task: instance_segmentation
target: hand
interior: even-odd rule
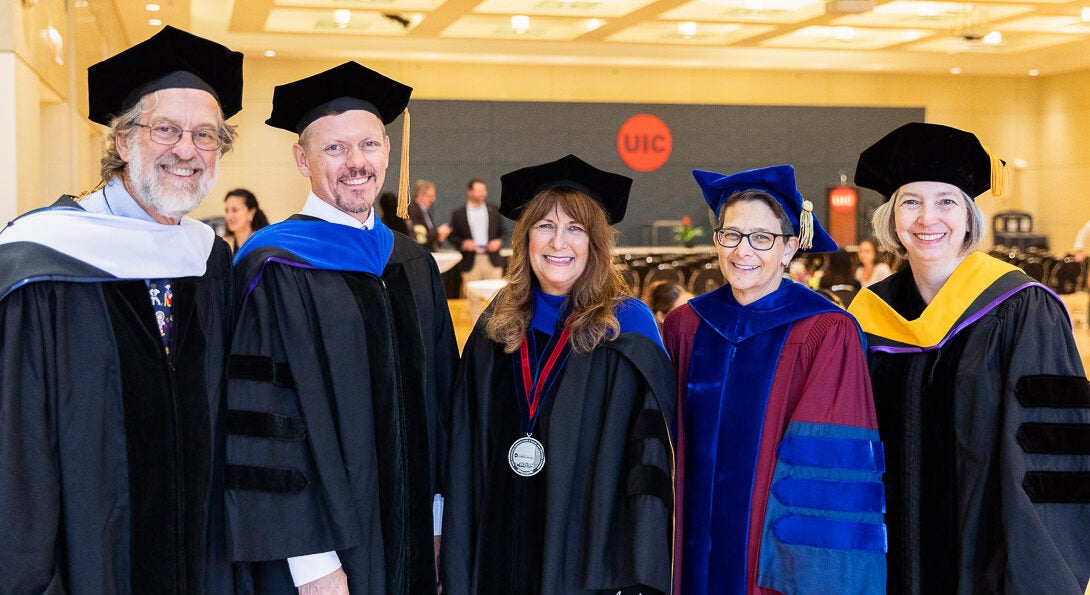
[[[502,243],[502,239],[493,239],[488,242],[487,247],[487,252],[497,252],[501,247]]]
[[[461,251],[466,252],[477,252],[477,244],[471,239],[467,239],[462,242],[461,247]]]
[[[299,595],[349,595],[349,591],[347,583],[347,577],[342,567],[330,574],[300,586],[298,588]]]
[[[452,229],[450,225],[446,224],[442,224],[436,228],[437,238],[438,242],[441,243],[445,241],[451,232]]]
[[[1079,250],[1075,252],[1074,257],[1075,261],[1080,263],[1083,262],[1085,256],[1083,250]]]

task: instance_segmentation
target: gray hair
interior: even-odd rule
[[[890,199],[878,207],[872,215],[872,224],[874,236],[882,250],[894,253],[901,258],[906,258],[906,250],[897,236],[894,215],[894,206],[903,189],[899,188]],[[967,207],[967,230],[960,255],[965,255],[975,250],[978,245],[982,240],[987,228],[984,214],[971,198],[963,191],[959,191]]]
[[[126,161],[122,159],[117,149],[117,140],[119,135],[124,136],[132,132],[140,122],[143,115],[155,108],[158,102],[158,92],[154,92],[145,95],[132,107],[113,118],[110,122],[110,129],[105,142],[104,153],[100,165],[100,172],[103,183],[116,176],[122,175],[127,165]],[[221,157],[232,150],[236,132],[236,127],[225,122],[222,112],[217,102],[218,120],[217,125],[220,144],[217,155]]]

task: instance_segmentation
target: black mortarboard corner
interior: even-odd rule
[[[973,199],[991,188],[995,196],[1001,195],[1003,184],[1003,162],[993,156],[974,134],[944,125],[917,122],[902,125],[860,153],[854,179],[856,185],[877,191],[888,199],[903,185],[921,181],[942,182],[956,186]]]
[[[275,87],[272,112],[265,124],[300,134],[307,126],[323,116],[359,109],[373,113],[385,124],[390,124],[404,111],[413,89],[355,62],[347,62],[336,67],[300,80]]]
[[[626,212],[632,179],[625,176],[597,169],[575,156],[570,154],[558,160],[513,171],[501,176],[501,196],[499,212],[509,219],[517,220],[524,206],[544,190],[560,187],[569,187],[583,192],[602,205],[611,224],[616,224],[622,220]]]
[[[88,68],[89,120],[108,126],[112,118],[131,108],[145,95],[154,91],[171,88],[193,88],[207,91],[217,99],[225,118],[230,118],[242,109],[243,54],[216,43],[167,25],[152,37]]]
[[[799,237],[799,251],[810,253],[835,252],[839,249],[835,242],[822,227],[813,213],[813,205],[810,200],[805,200],[798,189],[793,167],[789,165],[779,165],[739,172],[731,175],[693,169],[693,175],[703,193],[706,202],[717,216],[722,205],[735,193],[747,190],[759,190],[767,193],[777,200],[794,226],[794,230],[783,230]]]

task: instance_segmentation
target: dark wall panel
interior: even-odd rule
[[[412,123],[410,177],[429,179],[438,185],[435,220],[448,221],[450,212],[464,201],[464,183],[471,177],[484,178],[489,186],[489,201],[499,202],[500,176],[512,169],[556,159],[572,152],[598,167],[630,176],[635,180],[627,218],[618,226],[621,244],[640,244],[646,241],[643,224],[652,219],[677,219],[686,214],[707,228],[707,209],[689,171],[700,168],[725,173],[784,163],[795,165],[802,194],[815,203],[817,216],[826,221],[825,189],[837,184],[841,169],[851,178],[859,151],[902,123],[924,120],[923,108],[674,105],[670,104],[619,104],[418,100],[410,104]],[[639,173],[626,166],[617,152],[617,132],[627,119],[639,113],[654,114],[670,127],[673,150],[666,164],[653,172]],[[387,189],[395,188],[400,140],[400,120],[389,128],[393,144]],[[869,212],[882,201],[875,192],[860,191],[860,236],[867,235],[865,222]]]

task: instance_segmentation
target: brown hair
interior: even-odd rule
[[[568,296],[571,311],[566,323],[569,329],[572,349],[577,353],[588,353],[605,340],[614,340],[620,333],[620,324],[614,313],[615,308],[627,295],[627,285],[611,261],[616,232],[609,224],[604,209],[585,193],[568,187],[558,187],[542,191],[525,206],[512,232],[512,253],[506,277],[509,283],[495,298],[491,315],[486,324],[487,335],[492,340],[503,345],[506,353],[514,353],[523,341],[533,315],[533,287],[538,283],[530,264],[529,239],[531,227],[556,208],[563,209],[570,217],[584,226],[589,240],[587,265],[582,275],[575,281]]]

